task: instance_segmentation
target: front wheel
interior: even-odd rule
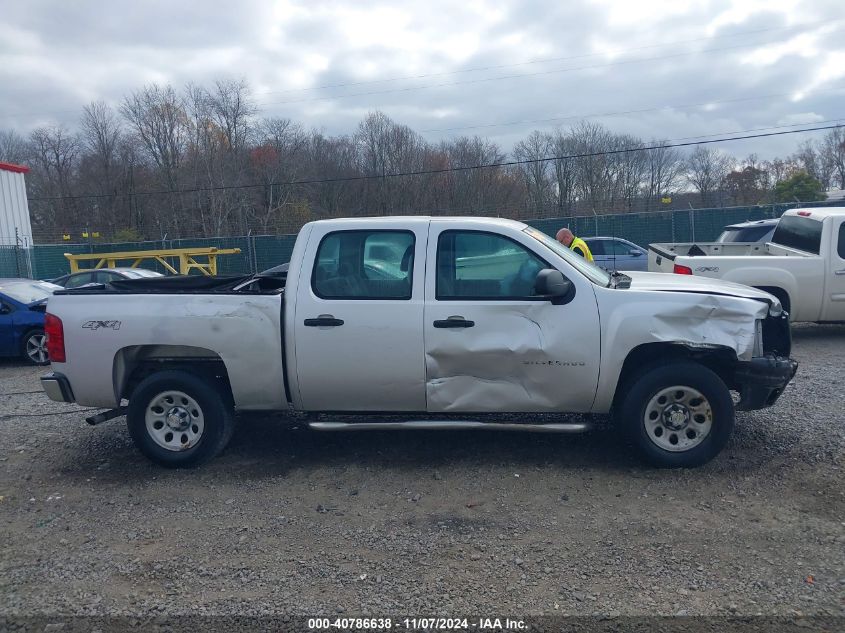
[[[49,363],[46,336],[43,330],[38,329],[27,332],[22,343],[23,356],[31,363],[35,365],[45,365]]]
[[[676,362],[649,370],[632,384],[616,414],[617,420],[648,461],[659,467],[694,467],[708,462],[720,452],[729,440],[734,426],[734,406],[728,389],[720,377],[708,368],[693,362]]]
[[[150,375],[140,383],[131,395],[127,415],[127,423],[130,434],[139,450],[148,458],[161,465],[174,468],[197,466],[213,458],[223,450],[230,439],[234,429],[234,415],[231,406],[208,380],[183,371],[167,370]]]

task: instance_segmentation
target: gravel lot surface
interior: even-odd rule
[[[133,448],[121,418],[92,429],[77,406],[54,403],[41,394],[7,395],[39,389],[37,378],[45,370],[7,361],[0,362],[0,615],[61,614],[321,614],[369,615],[568,614],[845,615],[845,326],[797,326],[794,354],[801,364],[795,380],[773,409],[738,414],[737,432],[726,450],[712,464],[690,471],[658,471],[643,467],[607,426],[583,436],[478,432],[383,432],[328,434],[282,429],[277,417],[243,420],[227,452],[195,471],[167,471],[148,462]]]

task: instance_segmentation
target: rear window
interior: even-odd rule
[[[771,242],[784,246],[819,255],[821,241],[822,223],[812,218],[791,215],[781,217]]]
[[[717,242],[722,243],[747,242],[757,242],[772,230],[771,227],[765,226],[756,226],[758,227],[732,228],[727,229],[718,237]]]

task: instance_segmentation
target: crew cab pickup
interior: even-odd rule
[[[784,212],[769,243],[659,243],[649,245],[648,264],[650,272],[669,272],[713,278],[744,284],[764,290],[776,296],[793,321],[832,322],[845,321],[845,207],[795,209]]]
[[[312,429],[481,428],[575,433],[588,429],[593,415],[561,416],[550,423],[537,422],[538,413],[608,414],[650,461],[659,466],[694,466],[712,459],[728,441],[735,421],[731,390],[739,392],[738,409],[759,409],[773,404],[795,373],[789,325],[777,297],[748,287],[704,279],[648,273],[608,274],[541,232],[516,221],[498,219],[405,217],[325,220],[306,224],[299,233],[286,276],[260,275],[237,278],[178,277],[114,281],[108,286],[59,291],[49,300],[45,326],[53,371],[41,381],[51,399],[111,409],[88,419],[92,424],[126,413],[129,432],[142,453],[165,466],[191,466],[221,452],[233,432],[236,412],[301,410]],[[483,413],[521,413],[506,423]]]

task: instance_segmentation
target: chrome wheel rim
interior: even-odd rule
[[[158,446],[171,451],[184,451],[194,447],[201,439],[204,429],[204,416],[201,408],[195,399],[183,392],[175,390],[169,390],[158,394],[150,400],[146,409],[145,418],[146,428],[149,435]]]
[[[671,452],[681,452],[690,450],[701,444],[711,432],[713,423],[713,414],[711,405],[701,392],[688,386],[676,385],[659,390],[651,399],[645,409],[643,420],[646,433],[651,441],[661,449]]]
[[[47,350],[46,335],[42,333],[40,334],[34,334],[27,338],[26,343],[26,354],[32,361],[41,364],[46,363],[49,358]]]

